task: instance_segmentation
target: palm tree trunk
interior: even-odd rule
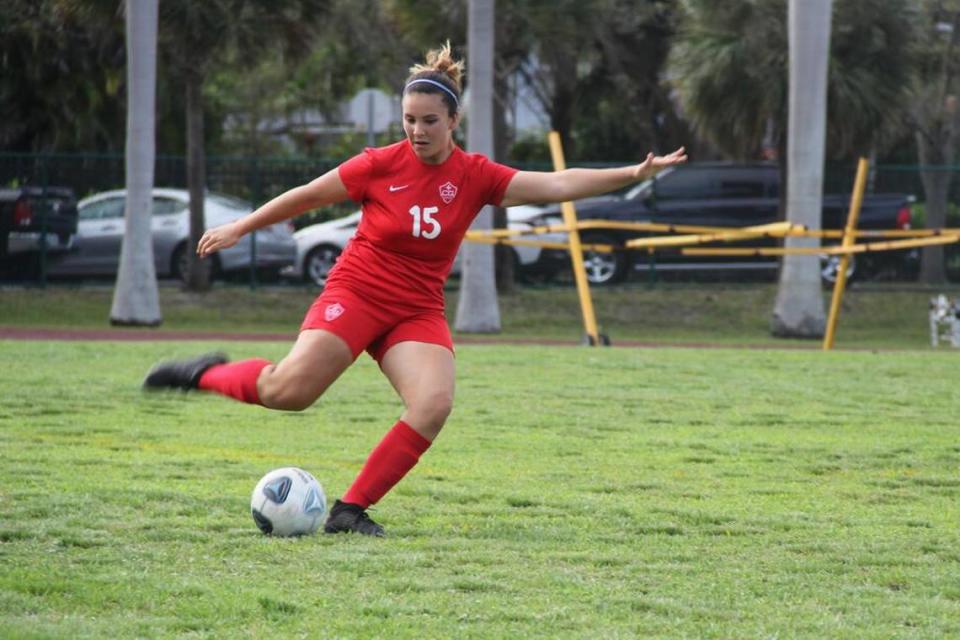
[[[493,120],[494,0],[470,0],[468,18],[468,60],[471,66],[470,87],[471,91],[467,142],[468,150],[494,157]],[[454,327],[459,331],[478,333],[499,332],[501,327],[495,280],[493,246],[476,243],[466,243],[463,248],[463,267],[461,279],[461,288]],[[483,208],[472,224],[471,229],[492,229],[492,208],[488,206]]]
[[[574,156],[576,152],[575,143],[571,137],[576,107],[577,60],[574,52],[565,51],[557,53],[551,61],[551,79],[553,86],[552,100],[549,106],[549,112],[551,129],[560,133],[562,146],[568,158]]]
[[[918,154],[921,165],[953,165],[957,145],[960,140],[960,107],[955,89],[955,78],[954,51],[960,42],[960,11],[953,11],[950,41],[944,50],[936,95],[930,111],[916,134]],[[946,226],[946,218],[952,171],[941,169],[920,171],[926,199],[927,228],[942,228]],[[944,262],[944,246],[937,245],[924,248],[921,255],[920,281],[929,284],[943,284],[946,280],[946,270]]]
[[[919,171],[924,190],[926,206],[926,227],[931,228],[942,228],[946,226],[950,185],[953,177],[953,172],[945,167],[936,169],[936,165],[952,165],[954,160],[956,141],[960,133],[960,118],[948,106],[944,106],[945,124],[936,123],[932,131],[918,131],[916,135],[919,160],[922,166],[934,166],[934,168]],[[946,282],[946,271],[944,259],[944,247],[940,245],[923,248],[921,256],[920,282],[928,284],[942,284]],[[952,109],[956,111],[956,103]]]
[[[495,66],[494,71],[494,100],[493,107],[494,159],[500,162],[504,161],[507,155],[509,147],[509,129],[506,119],[507,106],[508,100],[512,99],[510,86],[508,77],[504,74],[498,73]],[[501,294],[509,294],[515,291],[514,252],[513,247],[505,245],[495,245],[494,249],[496,290]],[[506,208],[498,207],[494,209],[493,226],[498,229],[504,229],[508,228]]]
[[[187,163],[187,179],[190,198],[190,238],[187,250],[189,261],[187,281],[187,290],[202,292],[210,289],[210,261],[201,261],[196,254],[195,250],[205,229],[204,200],[206,185],[203,101],[202,91],[203,85],[203,76],[199,73],[187,73],[186,79]]]
[[[151,234],[152,194],[154,175],[155,137],[155,110],[158,10],[158,0],[128,0],[126,10],[128,99],[127,112],[126,159],[126,198],[125,229],[116,284],[110,314],[111,325],[158,326],[162,320],[159,303]]]
[[[952,175],[949,170],[932,170],[921,170],[920,174],[924,190],[926,207],[926,227],[931,228],[942,228],[946,226],[949,189]],[[922,248],[919,281],[926,284],[942,284],[946,282],[946,272],[944,256],[944,247],[939,245]],[[930,151],[928,143],[918,134],[918,145],[921,164],[925,165],[929,164]]]
[[[831,14],[831,0],[790,0],[789,9],[789,84],[787,220],[814,229],[821,229],[827,93],[827,66],[829,54]],[[800,338],[822,338],[826,322],[818,257],[814,256],[784,256],[777,297],[771,321],[771,330],[774,336]],[[818,239],[788,238],[784,244],[788,247],[818,246]]]

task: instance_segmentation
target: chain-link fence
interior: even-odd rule
[[[0,186],[63,186],[71,188],[79,199],[104,191],[123,188],[125,181],[125,165],[123,156],[115,154],[34,154],[0,153]],[[206,164],[207,186],[210,191],[234,196],[259,204],[289,189],[307,182],[338,165],[341,159],[270,159],[223,157],[210,157]],[[187,188],[186,159],[177,156],[157,156],[153,180],[156,187]]]
[[[125,188],[125,165],[123,156],[118,154],[28,154],[0,153],[0,180],[7,206],[0,205],[0,280],[43,284],[49,279],[109,278],[116,267],[118,255],[98,261],[91,257],[74,276],[67,273],[73,256],[83,251],[82,243],[104,245],[104,251],[119,251],[119,241],[110,243],[103,236],[109,232],[122,234],[123,220],[102,225],[93,232],[98,237],[84,237],[84,224],[73,237],[67,238],[60,229],[50,229],[54,206],[63,216],[70,203],[51,201],[54,189],[69,188],[78,200],[108,191]],[[289,189],[305,183],[336,166],[340,160],[275,159],[210,157],[206,166],[208,191],[242,199],[255,206]],[[277,256],[256,250],[268,240],[261,238],[251,244],[250,269],[234,269],[230,280],[255,286],[260,279],[278,275]],[[186,160],[182,157],[160,156],[156,159],[154,185],[158,187],[187,189]],[[306,213],[292,222],[296,228],[342,216],[357,208],[352,202]],[[104,211],[90,212],[88,217],[106,216],[105,207]],[[257,268],[258,263],[269,264],[267,269]]]
[[[125,180],[124,157],[119,154],[32,154],[0,153],[0,187],[10,200],[26,185],[49,191],[63,187],[71,189],[78,200],[113,189],[123,189]],[[82,233],[71,239],[43,225],[53,220],[54,199],[34,195],[31,201],[33,219],[32,234],[24,233],[17,225],[23,221],[25,208],[0,201],[0,280],[15,279],[20,282],[45,282],[48,276],[59,278],[55,267],[62,256],[78,250],[78,245],[86,241]],[[238,197],[256,206],[291,188],[306,183],[336,166],[343,159],[308,159],[209,157],[206,166],[208,191]],[[937,176],[948,184],[945,206],[947,215],[945,226],[960,228],[960,165],[922,168],[914,165],[878,165],[871,170],[868,188],[870,194],[897,194],[909,198],[912,227],[928,226],[929,206],[924,177]],[[771,207],[778,197],[777,185],[759,188],[748,170],[743,181],[707,186],[695,176],[708,174],[711,164],[690,166],[704,171],[691,171],[689,184],[675,182],[673,195],[654,185],[651,191],[654,200],[672,197],[714,199],[728,199],[748,206],[751,198],[765,201],[751,206]],[[186,163],[183,157],[157,156],[154,183],[157,187],[187,188]],[[828,166],[823,191],[836,202],[848,202],[854,179],[855,166]],[[355,210],[356,204],[346,203],[308,213],[292,222],[297,228],[343,216]],[[953,243],[944,249],[947,272],[951,280],[960,282],[960,249]],[[232,277],[235,282],[255,284],[264,273],[252,267]],[[648,260],[636,259],[635,277],[648,278]],[[530,165],[522,168],[533,170],[549,170],[550,166]],[[650,265],[669,266],[658,259]],[[11,250],[15,235],[18,243],[15,251]],[[898,279],[912,274],[897,273]],[[736,281],[737,273],[728,276]]]

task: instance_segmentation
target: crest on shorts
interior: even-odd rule
[[[337,302],[327,306],[324,312],[324,316],[325,320],[329,322],[334,320],[343,314],[345,310],[341,304]]]
[[[456,197],[458,189],[453,183],[449,181],[439,187],[439,193],[444,203],[448,204]]]

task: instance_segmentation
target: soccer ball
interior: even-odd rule
[[[278,536],[295,536],[312,534],[318,529],[327,511],[325,494],[321,485],[310,473],[294,466],[272,470],[257,483],[251,498],[251,510],[254,521],[263,533]]]

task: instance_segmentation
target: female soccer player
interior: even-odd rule
[[[291,352],[277,364],[259,358],[229,363],[223,354],[207,354],[191,360],[160,363],[143,381],[146,389],[170,388],[210,390],[242,401],[280,410],[302,410],[312,405],[365,349],[376,361],[406,406],[399,420],[374,449],[352,485],[332,508],[324,531],[384,536],[384,529],[368,517],[366,509],[380,500],[418,461],[442,429],[453,405],[455,368],[452,339],[444,314],[443,285],[464,235],[479,210],[488,203],[501,206],[574,200],[616,190],[645,178],[661,168],[686,161],[683,148],[663,157],[650,154],[638,165],[606,169],[570,169],[560,172],[521,172],[477,154],[466,153],[454,143],[452,134],[459,124],[462,62],[453,59],[448,45],[427,54],[425,65],[415,65],[403,90],[402,115],[406,139],[386,147],[368,149],[311,182],[284,193],[240,220],[206,231],[196,249],[201,258],[231,246],[252,231],[348,198],[362,204],[363,215],[358,230],[330,273],[325,288],[308,311]]]

